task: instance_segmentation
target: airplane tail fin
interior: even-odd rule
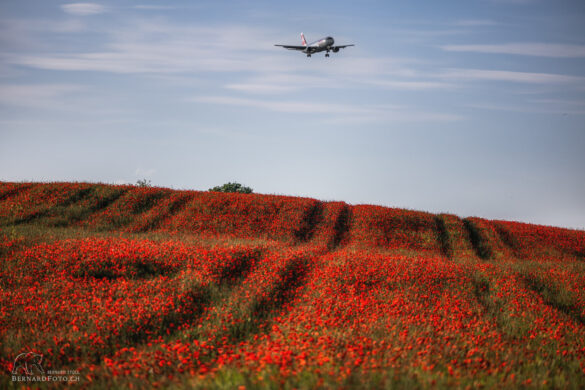
[[[307,43],[304,35],[301,31],[301,38],[302,44],[303,46],[307,46]]]

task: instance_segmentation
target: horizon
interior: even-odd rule
[[[163,5],[155,1],[79,1],[7,0],[0,5],[0,181],[81,182],[134,185],[138,180],[149,180],[154,187],[201,191],[233,180],[252,188],[255,193],[343,201],[352,205],[362,204],[585,230],[585,3],[574,0],[484,0],[415,4],[371,0],[357,4],[347,1],[313,3],[310,14],[295,4],[177,1]],[[279,48],[273,44],[299,45],[301,31],[310,42],[331,35],[337,45],[356,44],[326,58],[322,52],[307,58],[304,54]]]
[[[322,199],[306,196],[302,196],[274,193],[261,193],[253,191],[250,193],[239,193],[233,192],[215,191],[211,189],[202,189],[180,188],[153,185],[149,182],[139,183],[110,183],[104,182],[72,181],[68,182],[62,181],[19,181],[18,184],[57,184],[61,183],[66,184],[72,183],[79,184],[104,185],[109,186],[127,186],[136,188],[145,187],[174,191],[197,192],[213,192],[225,194],[251,195],[272,196],[291,198],[301,198],[314,200],[325,203],[334,202],[342,202],[350,206],[370,206],[426,213],[433,215],[453,215],[461,219],[472,218],[477,218],[495,222],[503,221],[538,226],[581,231],[585,231],[583,228],[574,228],[562,226],[546,225],[514,220],[489,219],[479,215],[462,215],[446,212],[434,212],[417,209],[397,207],[390,205],[366,203],[352,203],[337,199]],[[5,183],[9,182],[0,181]]]

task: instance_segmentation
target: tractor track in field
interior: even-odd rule
[[[351,220],[352,215],[351,208],[346,204],[344,204],[342,209],[339,214],[334,226],[334,234],[328,248],[330,251],[338,248],[342,246],[348,242],[350,238]]]
[[[166,221],[172,220],[172,218],[186,208],[189,202],[193,200],[193,195],[189,193],[184,193],[179,198],[174,200],[168,207],[168,211],[156,217],[150,226],[145,227],[145,229],[140,231],[146,231],[153,230],[158,228]]]
[[[552,308],[552,309],[563,313],[572,319],[583,326],[585,325],[585,316],[576,303],[571,295],[563,294],[561,292],[561,287],[548,282],[534,275],[525,274],[521,274],[520,279],[525,285],[529,289],[541,297],[545,304]]]
[[[305,257],[301,256],[292,258],[281,268],[277,274],[273,284],[269,286],[268,290],[254,300],[247,308],[248,316],[241,322],[236,323],[227,329],[226,335],[233,343],[238,343],[262,332],[272,318],[276,317],[282,308],[294,299],[299,289],[304,286],[308,278],[311,269]]]
[[[450,243],[450,239],[448,230],[444,220],[441,216],[437,215],[435,219],[438,241],[441,251],[446,258],[451,258],[453,250]]]
[[[307,211],[304,216],[299,229],[294,233],[295,237],[298,241],[303,243],[310,241],[315,233],[317,227],[323,219],[324,206],[322,202],[316,201]]]
[[[493,250],[487,239],[485,238],[480,229],[474,222],[467,218],[463,219],[463,223],[466,229],[473,248],[476,254],[480,259],[485,260],[493,259],[494,255]]]

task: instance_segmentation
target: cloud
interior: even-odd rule
[[[80,20],[76,19],[73,19],[60,22],[56,22],[52,23],[48,26],[47,25],[47,30],[52,31],[58,33],[65,33],[80,32],[86,30],[87,28],[86,24]]]
[[[3,63],[49,70],[72,71],[92,71],[125,74],[148,74],[152,76],[179,76],[185,78],[205,72],[240,72],[239,77],[227,83],[224,88],[235,91],[253,94],[283,94],[305,89],[326,88],[344,88],[364,86],[397,90],[425,90],[441,88],[447,86],[440,80],[430,80],[417,70],[422,64],[416,60],[387,57],[376,57],[341,55],[330,61],[320,58],[311,58],[309,71],[306,59],[301,55],[276,49],[271,42],[262,42],[258,37],[275,36],[275,31],[262,28],[236,25],[226,25],[218,26],[171,24],[158,19],[133,19],[121,26],[100,31],[107,39],[97,51],[95,46],[74,51],[8,51],[0,55]]]
[[[509,43],[503,44],[490,45],[486,44],[464,45],[450,45],[440,46],[440,48],[446,51],[457,52],[470,52],[496,54],[506,54],[560,58],[585,58],[585,45],[558,44],[540,43]]]
[[[458,121],[464,118],[454,114],[426,112],[415,110],[409,107],[392,105],[377,105],[359,106],[354,104],[288,101],[243,98],[226,96],[199,96],[188,100],[197,103],[214,104],[226,106],[232,106],[249,107],[276,112],[309,115],[314,114],[327,116],[323,119],[328,123],[339,123],[343,124],[352,123],[385,122],[391,121],[408,122],[449,122]]]
[[[103,13],[106,9],[101,5],[94,3],[72,3],[66,4],[61,5],[62,10],[67,13],[72,15],[81,16],[85,16]]]
[[[58,113],[68,124],[72,126],[86,125],[90,123],[95,124],[99,121],[103,121],[110,125],[114,123],[122,123],[127,124],[134,119],[127,117],[128,111],[121,106],[114,104],[107,105],[102,103],[104,98],[97,89],[89,85],[69,83],[37,83],[35,84],[0,84],[0,108],[9,107],[14,107],[38,110],[35,112],[49,112]],[[75,122],[72,118],[78,116],[82,118],[79,122]],[[113,103],[113,98],[108,95],[109,102]],[[34,119],[27,117],[27,121]]]
[[[290,92],[299,88],[291,85],[280,85],[265,83],[235,83],[226,85],[225,88],[237,91],[250,93],[263,94],[272,94]]]
[[[9,19],[4,19],[0,18],[0,61],[6,53],[16,52],[20,53],[28,51],[46,51],[49,45],[48,42],[52,34],[59,34],[83,31],[87,28],[83,20],[76,18],[65,18],[62,20],[52,20],[40,18],[26,19],[15,18]]]
[[[468,20],[462,20],[455,23],[456,26],[469,27],[493,26],[500,24],[499,23],[492,20],[482,19],[472,19]]]
[[[9,106],[11,105],[18,106],[42,108],[64,108],[65,104],[59,101],[63,98],[77,92],[83,90],[83,86],[71,84],[44,84],[16,85],[10,84],[8,85],[0,85],[0,104]]]
[[[437,81],[412,81],[382,80],[371,80],[370,83],[377,86],[382,88],[395,90],[418,91],[428,90],[445,89],[449,89],[454,88],[453,84]]]
[[[335,63],[322,62],[318,59],[312,63],[308,72],[306,66],[286,68],[277,70],[271,69],[266,70],[261,68],[250,77],[241,79],[237,82],[224,85],[226,89],[252,94],[280,94],[303,90],[318,89],[328,89],[371,88],[393,90],[421,91],[426,90],[452,88],[452,85],[443,81],[430,78],[427,73],[416,68],[425,65],[413,60],[410,61],[390,58],[358,57],[340,57],[335,59]],[[288,62],[299,64],[296,60]],[[295,53],[291,53],[295,59]]]
[[[528,114],[544,114],[567,115],[585,115],[585,109],[580,109],[577,107],[570,107],[559,105],[543,104],[539,104],[535,100],[532,104],[526,105],[517,105],[485,103],[472,103],[463,105],[466,107],[483,110],[494,111],[501,111]]]
[[[452,80],[477,80],[500,81],[523,83],[546,84],[577,84],[582,86],[585,82],[585,77],[571,76],[567,75],[543,73],[518,72],[512,71],[490,70],[472,69],[451,69],[439,74],[441,78]]]
[[[539,1],[541,0],[489,0],[494,3],[513,4],[531,4]]]
[[[22,39],[23,37],[32,33],[42,34],[53,33],[63,33],[76,32],[84,30],[88,27],[83,20],[73,18],[69,18],[62,20],[36,19],[21,19],[15,18],[8,20],[0,20],[0,30],[3,38],[6,38],[7,42],[14,41],[17,37]],[[27,38],[31,41],[31,36]]]
[[[271,111],[290,113],[319,114],[371,114],[373,111],[367,108],[361,108],[354,105],[327,103],[317,103],[294,101],[284,101],[266,100],[221,96],[202,96],[191,99],[194,102],[249,107],[259,108]]]
[[[550,105],[556,105],[568,107],[578,107],[584,109],[585,109],[585,100],[578,100],[556,99],[534,99],[530,102],[545,104]]]
[[[241,82],[226,84],[225,88],[231,90],[254,94],[276,94],[308,89],[313,88],[339,88],[347,86],[348,82],[341,84],[333,82],[334,77],[317,71],[316,74],[299,74],[295,72],[284,73],[280,72],[258,72],[259,74],[243,80]]]
[[[21,54],[17,51],[3,53],[4,62],[42,69],[74,71],[96,71],[116,73],[157,73],[162,74],[179,73],[247,71],[264,71],[289,70],[294,67],[285,57],[278,58],[270,44],[258,44],[258,37],[269,35],[268,31],[257,28],[245,26],[220,26],[216,27],[172,25],[156,20],[135,20],[121,27],[106,29],[102,31],[109,40],[103,43],[101,51],[87,50],[45,53],[30,52]]]
[[[174,6],[170,6],[150,5],[136,5],[131,8],[143,10],[173,10],[178,8]]]

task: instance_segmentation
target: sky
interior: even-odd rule
[[[155,186],[202,190],[234,180],[252,188],[258,193],[290,195],[403,208],[585,229],[585,2],[578,0],[313,1],[308,2],[240,1],[103,1],[1,0],[0,5],[0,181],[76,181],[127,183],[148,180]],[[321,53],[311,56],[273,46],[279,44],[299,45],[302,31],[310,42],[331,35],[337,44],[356,44],[326,58]]]

